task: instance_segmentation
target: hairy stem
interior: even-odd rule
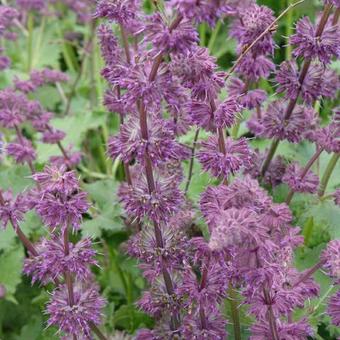
[[[319,158],[324,149],[323,148],[319,148],[314,154],[303,169],[302,173],[301,174],[301,180],[304,178],[312,166]],[[294,195],[294,190],[290,190],[287,196],[286,200],[286,204],[289,205]]]
[[[293,288],[297,286],[301,283],[306,281],[309,278],[318,270],[324,265],[325,261],[323,260],[321,260],[313,266],[304,272],[298,280],[293,284]]]
[[[340,155],[340,153],[335,153],[331,158],[327,166],[320,183],[318,194],[319,197],[322,197],[325,193],[329,180],[332,174],[339,159]]]

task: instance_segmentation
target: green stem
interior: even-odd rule
[[[35,51],[40,51],[41,49],[42,42],[45,28],[46,24],[46,16],[42,16],[41,22],[37,38],[37,41],[35,45]],[[34,68],[39,59],[40,53],[36,53],[33,58],[32,67]]]
[[[218,21],[213,31],[209,41],[208,48],[211,53],[212,51],[212,50],[214,46],[215,42],[219,32],[222,25],[222,22],[220,21]]]
[[[228,293],[229,297],[228,300],[230,304],[232,321],[233,321],[234,337],[235,340],[241,340],[241,332],[240,321],[239,312],[237,304],[237,298],[236,293],[234,289],[230,283],[229,285]]]
[[[27,60],[27,71],[29,74],[32,68],[33,54],[33,37],[34,21],[34,17],[32,13],[30,12],[27,19],[28,36],[27,45],[28,43],[27,50],[28,55]]]
[[[206,43],[206,24],[204,23],[202,23],[199,27],[200,44],[200,46],[204,47]]]
[[[322,197],[325,193],[329,180],[332,174],[339,159],[340,155],[340,153],[334,153],[329,162],[321,180],[318,195],[320,197]]]

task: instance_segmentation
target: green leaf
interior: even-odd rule
[[[31,175],[29,168],[25,166],[12,165],[10,168],[6,168],[4,169],[0,167],[1,176],[0,177],[0,188],[3,190],[8,190],[8,189],[12,190],[14,194],[21,192],[30,187],[34,182],[29,178]]]
[[[149,316],[142,312],[138,310],[132,305],[123,305],[115,312],[114,319],[115,324],[117,328],[121,328],[129,330],[132,334],[136,329],[144,327],[151,327],[153,324],[153,320]]]
[[[99,180],[95,182],[88,184],[84,184],[84,188],[89,194],[92,200],[94,200],[101,209],[105,209],[106,207],[111,206],[118,202],[117,193],[118,184],[116,181],[107,179],[108,180]]]
[[[14,297],[13,296],[16,290],[17,285],[21,282],[21,274],[24,255],[23,249],[22,245],[12,249],[8,251],[1,255],[0,260],[0,283],[5,286],[6,294],[5,298],[13,301]]]
[[[86,132],[90,129],[97,128],[105,122],[105,113],[101,112],[94,113],[84,111],[65,117],[57,118],[53,119],[51,123],[54,127],[63,131],[67,134],[63,141],[63,145],[67,146],[72,144],[75,148],[79,148],[84,137]],[[60,154],[60,151],[56,145],[52,145],[40,143],[37,146],[38,161],[42,163],[46,162],[52,155],[56,155]]]

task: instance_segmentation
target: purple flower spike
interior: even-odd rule
[[[231,174],[235,173],[243,167],[247,167],[251,165],[251,152],[245,139],[234,140],[228,137],[225,141],[226,154],[223,154],[219,149],[218,136],[210,136],[206,142],[202,142],[202,149],[198,152],[197,157],[205,171],[210,171],[214,177],[227,178]]]

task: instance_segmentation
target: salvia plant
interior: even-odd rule
[[[0,339],[126,339],[149,340],[178,339],[236,339],[267,340],[337,339],[340,335],[340,241],[339,237],[340,205],[339,159],[340,151],[340,111],[338,107],[340,38],[339,26],[340,4],[338,0],[311,1],[199,0],[142,1],[134,0],[0,0],[0,224]]]

